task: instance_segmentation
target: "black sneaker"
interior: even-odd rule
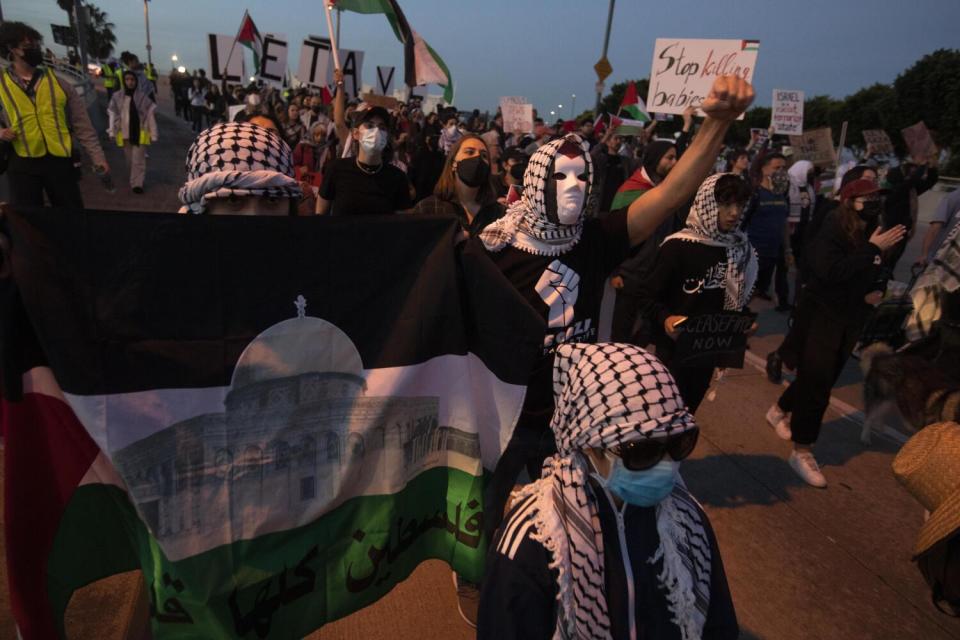
[[[137,186],[132,188],[133,193],[138,194],[143,194],[144,190],[142,187]]]
[[[462,578],[455,572],[453,572],[453,582],[456,589],[458,602],[458,611],[463,620],[472,628],[477,629],[477,623],[480,591],[479,584],[470,582]]]
[[[766,364],[766,373],[769,381],[775,384],[780,384],[782,380],[782,360],[778,351],[774,351],[768,354]]]

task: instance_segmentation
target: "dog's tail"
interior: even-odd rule
[[[876,342],[862,349],[860,356],[860,367],[864,376],[868,375],[871,368],[876,357],[890,355],[894,352],[893,348],[889,345],[883,342]]]

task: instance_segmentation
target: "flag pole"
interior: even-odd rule
[[[228,76],[228,68],[234,52],[237,41],[248,16],[248,10],[245,10],[244,16],[243,16],[240,27],[239,27],[232,44],[231,49],[221,74],[225,81]],[[243,85],[243,79],[241,73],[240,84]]]
[[[330,4],[327,0],[324,0],[323,4],[325,9],[326,20],[328,27],[328,33],[331,40],[331,47],[333,55],[335,67],[337,71],[341,70],[338,48],[338,44],[335,33],[331,17]]]
[[[146,37],[146,47],[148,64],[152,67],[152,49],[150,35],[148,0],[144,0],[144,13]]]
[[[615,0],[610,0],[607,23],[602,56],[601,59],[605,59],[607,54],[613,15]],[[597,94],[595,112],[599,113],[602,97],[602,81],[597,83]]]

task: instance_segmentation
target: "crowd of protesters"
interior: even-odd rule
[[[737,78],[718,78],[699,123],[689,109],[676,136],[657,138],[655,122],[640,131],[619,129],[600,117],[548,123],[536,116],[532,131],[505,131],[502,116],[441,107],[427,112],[420,101],[348,101],[342,77],[336,75],[334,91],[212,82],[202,70],[192,74],[172,71],[169,81],[176,112],[198,135],[187,156],[187,179],[179,193],[184,213],[302,215],[436,214],[457,217],[471,246],[485,253],[545,321],[543,352],[532,373],[519,422],[490,480],[486,498],[486,528],[492,542],[487,574],[482,585],[457,580],[462,615],[491,638],[625,637],[641,629],[644,637],[737,638],[737,621],[710,521],[678,480],[678,463],[693,451],[698,432],[693,416],[716,374],[713,363],[692,365],[677,356],[677,340],[688,320],[715,312],[750,313],[750,305],[776,297],[776,311],[791,314],[793,328],[768,363],[768,375],[777,382],[785,365],[797,375],[765,417],[780,437],[794,441],[788,464],[806,483],[820,488],[828,484],[812,453],[833,388],[916,225],[916,198],[938,180],[936,158],[915,158],[881,167],[868,148],[863,163],[840,168],[828,189],[823,173],[772,137],[744,148],[723,146],[730,124],[754,99],[751,85]],[[128,55],[109,101],[109,133],[125,150],[134,191],[142,192],[146,146],[157,139],[155,82]],[[14,143],[16,153],[8,171],[27,177],[11,197],[16,203],[39,204],[44,190],[52,203],[82,206],[79,197],[62,196],[71,149],[48,148],[38,157],[8,122],[0,137]],[[1,79],[24,88],[37,71],[39,34],[30,30],[0,40],[14,65]],[[105,171],[103,154],[72,101],[71,89],[62,87],[76,137]],[[608,286],[616,295],[612,344],[597,344],[601,298]],[[259,157],[222,152],[232,146],[256,148]],[[510,496],[525,470],[534,483]],[[937,218],[944,233],[957,214],[953,211]],[[931,234],[922,261],[939,251]],[[750,336],[759,328],[752,320],[743,330]],[[43,71],[40,81],[62,84]]]

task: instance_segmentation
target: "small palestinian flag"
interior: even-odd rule
[[[629,82],[620,107],[619,115],[625,116],[622,121],[618,126],[617,132],[621,135],[639,135],[645,124],[650,122],[651,119],[646,110],[646,106],[643,100],[639,97],[635,83]]]
[[[497,463],[520,412],[530,371],[542,344],[543,322],[476,244],[459,245],[457,221],[413,216],[338,218],[211,216],[46,209],[7,213],[12,243],[13,282],[0,282],[0,424],[4,437],[5,530],[11,609],[23,640],[65,637],[64,614],[74,590],[117,572],[141,568],[150,593],[152,637],[159,640],[206,638],[298,638],[378,600],[428,558],[442,559],[468,580],[481,580],[487,542],[483,534],[484,477]]]
[[[758,51],[759,47],[760,41],[754,40],[741,40],[741,51]]]
[[[236,41],[245,46],[252,51],[254,59],[254,66],[259,74],[260,64],[263,48],[263,41],[261,36],[252,19],[246,10],[236,39]]]

